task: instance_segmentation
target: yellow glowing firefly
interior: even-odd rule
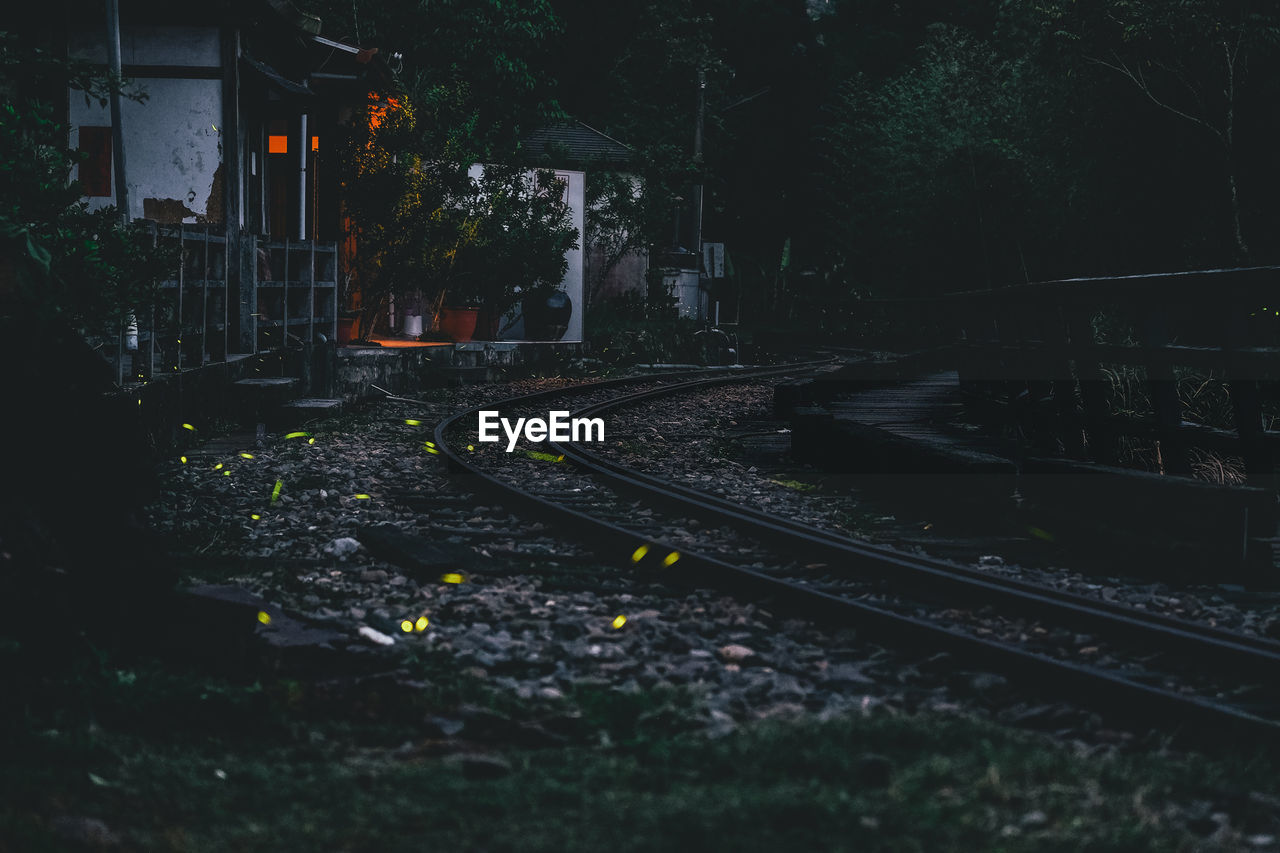
[[[663,563],[664,567],[669,567],[679,560],[681,556],[678,551],[671,552],[664,558]]]
[[[642,544],[636,549],[631,556],[632,563],[638,563],[646,556],[650,549],[647,544]]]
[[[404,619],[400,624],[401,629],[406,633],[411,633],[414,629],[414,622],[408,619]]]
[[[241,452],[239,455],[243,458],[248,459],[253,459],[254,455],[246,452]]]
[[[283,485],[282,480],[277,479],[271,494],[270,502],[275,503],[278,499],[282,490]]]
[[[361,493],[353,496],[359,500],[368,500],[372,497],[368,494]]]
[[[186,456],[184,455],[180,457],[180,462],[185,465],[188,461]]]
[[[188,423],[184,423],[180,426],[185,429],[193,432],[197,429],[192,425]]]
[[[286,440],[297,438],[309,437],[309,433],[300,431],[295,432],[291,432],[285,435]]]
[[[213,468],[214,471],[221,470],[223,467],[223,463],[219,462]]]
[[[453,584],[462,584],[465,580],[463,575],[459,573],[444,573],[440,579],[442,583]]]
[[[406,419],[404,424],[411,426],[420,426],[422,422],[417,419]]]
[[[315,437],[309,438],[308,443],[310,445],[314,445],[315,443],[315,438],[313,438]]]
[[[257,615],[257,620],[264,625],[268,625],[272,622],[270,614],[265,611],[259,611]]]
[[[415,631],[419,633],[425,631],[429,624],[428,618],[425,615],[421,616],[415,621],[414,626]]]
[[[627,623],[627,616],[620,614],[613,619],[611,624],[614,629],[620,629]]]
[[[257,521],[255,520],[260,520],[261,517],[260,514],[254,513],[255,514],[251,514],[251,519]]]

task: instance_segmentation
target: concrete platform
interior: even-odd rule
[[[1271,542],[1276,533],[1277,511],[1275,497],[1266,489],[1218,485],[1185,477],[1167,476],[1037,452],[1013,435],[992,434],[964,421],[964,401],[956,372],[940,372],[896,384],[876,383],[817,405],[792,406],[792,457],[827,471],[857,474],[875,489],[956,517],[1010,525],[1071,550],[1118,559],[1129,574],[1150,571],[1167,578],[1208,576],[1276,583]]]
[[[462,343],[415,342],[385,338],[386,346],[351,346],[338,348],[335,394],[348,402],[381,396],[370,387],[376,385],[394,394],[405,394],[443,385],[496,381],[511,372],[543,366],[551,370],[583,354],[583,343],[478,341]]]

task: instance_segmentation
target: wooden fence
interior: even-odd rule
[[[1174,474],[1191,473],[1191,448],[1201,448],[1241,459],[1250,484],[1274,488],[1274,466],[1280,435],[1273,421],[1280,423],[1280,267],[1253,268],[1066,280],[952,294],[932,299],[878,301],[881,308],[894,304],[902,322],[952,348],[952,360],[976,410],[1027,430],[1029,440],[1053,443],[1065,456],[1114,464],[1125,436],[1153,446],[1163,471]],[[1186,405],[1197,390],[1212,389],[1219,401],[1211,417]]]

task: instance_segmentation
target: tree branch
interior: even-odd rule
[[[1222,131],[1203,118],[1188,113],[1157,97],[1152,91],[1140,69],[1136,73],[1122,60],[1113,54],[1115,61],[1111,62],[1095,57],[1086,57],[1087,60],[1111,70],[1130,80],[1153,104],[1170,113],[1207,130],[1219,140],[1224,146],[1229,148],[1229,143]]]

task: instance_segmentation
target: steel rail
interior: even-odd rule
[[[980,605],[999,603],[1018,606],[1020,614],[1034,613],[1106,630],[1113,636],[1139,639],[1165,650],[1174,649],[1252,674],[1280,673],[1280,643],[1157,613],[1151,613],[1014,578],[995,576],[938,559],[905,554],[808,524],[775,516],[625,466],[579,444],[550,442],[557,452],[608,482],[695,514],[731,525],[758,538],[832,562],[834,568],[846,567],[859,574],[911,585],[912,592],[934,598],[939,588]],[[575,411],[573,416],[589,416],[663,396],[704,387],[711,383],[693,381],[607,400]]]
[[[585,543],[608,561],[628,565],[642,544],[649,552],[637,564],[655,580],[723,584],[735,593],[744,591],[767,597],[800,616],[821,618],[836,626],[853,628],[866,637],[930,651],[944,651],[981,669],[999,669],[1040,690],[1149,726],[1152,717],[1194,727],[1190,734],[1243,739],[1252,745],[1280,742],[1280,724],[1235,707],[1131,680],[1119,674],[1063,660],[983,638],[920,619],[814,589],[697,552],[685,551],[662,539],[656,539],[558,503],[491,474],[447,444],[447,434],[455,425],[484,408],[529,403],[569,389],[550,389],[462,411],[439,422],[434,429],[435,443],[450,470],[469,476],[475,489],[535,518],[560,524],[559,530]],[[744,379],[768,374],[763,372],[738,373]],[[625,379],[593,385],[622,385]],[[774,372],[795,372],[799,365]],[[670,570],[676,563],[681,566],[680,574]]]

